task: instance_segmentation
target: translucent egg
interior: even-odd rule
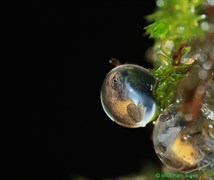
[[[155,118],[157,113],[156,114],[157,109],[153,95],[153,85],[155,84],[155,80],[154,76],[150,74],[148,70],[138,65],[127,64],[117,66],[110,71],[106,76],[103,82],[101,89],[101,103],[104,110],[111,120],[120,125],[125,127],[134,128],[139,127],[143,127]]]
[[[158,118],[155,125],[153,132],[153,141],[155,150],[158,156],[165,166],[174,170],[185,173],[191,172],[203,167],[214,170],[214,123],[213,119],[210,119],[205,113],[201,113],[195,120],[191,120],[191,115],[186,114],[186,115],[180,113],[177,105],[172,105],[163,112]]]

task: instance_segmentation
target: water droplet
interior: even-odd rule
[[[208,127],[208,128],[212,129],[214,127],[213,124],[209,124]]]
[[[200,70],[198,74],[198,77],[202,80],[207,78],[208,74],[206,70]]]
[[[191,121],[192,119],[192,115],[190,114],[185,114],[184,118],[185,118],[186,121]]]
[[[164,5],[164,1],[162,0],[157,0],[156,3],[156,4],[158,7],[162,7]]]
[[[199,61],[201,62],[205,62],[207,59],[207,55],[203,53],[200,53],[199,57],[198,58]]]
[[[212,6],[214,6],[214,0],[207,0],[208,3]]]
[[[203,67],[206,71],[207,70],[211,69],[212,65],[212,62],[211,61],[207,61],[203,63]]]
[[[209,24],[206,22],[202,22],[201,25],[202,30],[207,31],[209,30]]]

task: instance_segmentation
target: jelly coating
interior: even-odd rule
[[[153,93],[153,85],[155,84],[155,80],[154,76],[150,74],[148,70],[138,65],[130,64],[126,64],[117,66],[110,71],[106,76],[103,82],[101,89],[101,103],[104,110],[111,120],[122,126],[126,127],[131,128],[143,127],[155,118],[157,109],[154,98]]]
[[[203,167],[214,170],[214,166],[213,162],[214,158],[214,121],[207,116],[203,112],[196,120],[192,121],[190,120],[179,112],[177,105],[172,105],[165,110],[158,118],[155,125],[153,132],[153,142],[155,150],[158,156],[164,165],[174,170],[186,173],[191,172]]]

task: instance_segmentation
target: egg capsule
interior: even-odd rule
[[[123,65],[119,65],[112,69],[106,76],[103,82],[101,89],[101,103],[104,110],[111,120],[120,125],[126,127],[131,128],[144,127],[151,121],[156,117],[157,106],[156,106],[153,94],[153,87],[155,83],[155,79],[153,75],[149,73],[149,71],[141,66],[137,65],[129,64],[125,64]]]
[[[179,110],[177,105],[172,105],[165,110],[158,118],[155,125],[153,132],[153,138],[154,148],[159,158],[163,163],[167,167],[176,171],[186,173],[193,172],[201,168],[205,167],[208,169],[214,170],[213,162],[214,158],[214,121],[204,114],[201,114],[195,121],[190,121],[188,115],[181,114]]]

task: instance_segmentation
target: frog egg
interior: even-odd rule
[[[148,70],[138,65],[127,64],[117,66],[110,71],[106,76],[103,82],[101,89],[101,103],[104,110],[111,120],[120,125],[126,127],[132,128],[143,127],[151,121],[156,117],[157,106],[156,106],[153,94],[153,85],[155,84],[155,80],[154,76],[150,74]]]
[[[153,142],[156,153],[165,166],[174,170],[185,173],[192,172],[204,167],[208,169],[214,170],[214,121],[207,116],[203,113],[197,117],[197,119],[193,121],[190,121],[191,118],[190,115],[186,115],[179,113],[178,105],[172,105],[165,110],[158,118],[155,124],[153,132]]]

